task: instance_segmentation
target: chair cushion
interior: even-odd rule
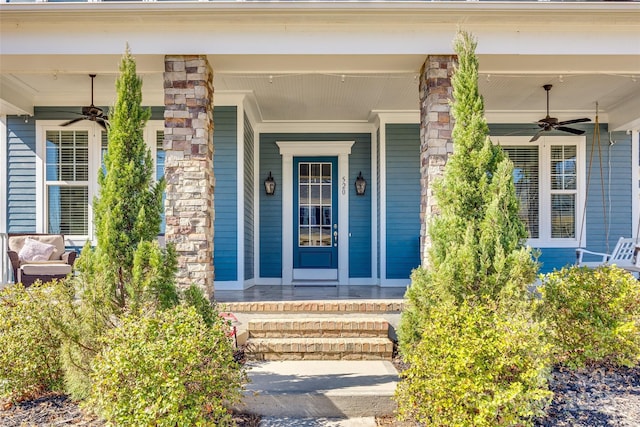
[[[24,244],[20,250],[18,254],[19,257],[22,262],[37,261],[47,261],[56,249],[57,248],[53,245],[37,241],[27,237],[24,242]]]
[[[49,260],[60,260],[62,255],[65,251],[64,239],[62,235],[56,234],[35,234],[31,235],[28,234],[24,235],[10,235],[8,241],[8,249],[19,254],[27,239],[33,240],[54,246],[55,250],[49,255]]]
[[[27,275],[39,276],[58,275],[66,275],[71,273],[72,268],[70,265],[57,262],[52,263],[52,262],[40,262],[38,263],[31,263],[25,264],[21,266],[22,274]]]

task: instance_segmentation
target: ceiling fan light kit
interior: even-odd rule
[[[83,120],[89,120],[98,123],[102,128],[106,130],[108,125],[108,117],[104,113],[102,109],[94,105],[94,80],[97,74],[88,74],[91,79],[91,104],[88,106],[83,106],[82,109],[81,117],[76,118],[68,121],[62,124],[61,126],[68,126]]]
[[[541,129],[531,138],[529,142],[534,142],[540,137],[542,133],[554,130],[561,131],[577,135],[582,135],[586,131],[568,127],[564,125],[579,123],[590,122],[590,118],[584,118],[562,121],[560,123],[556,117],[550,117],[549,110],[549,93],[552,87],[552,84],[546,84],[542,86],[546,93],[546,99],[547,103],[546,112],[546,117],[538,121],[537,124]]]

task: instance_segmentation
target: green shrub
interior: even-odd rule
[[[412,418],[428,426],[466,426],[483,427],[532,425],[533,418],[541,414],[551,395],[547,388],[548,364],[548,346],[544,345],[542,328],[527,315],[527,311],[506,313],[484,304],[472,305],[466,302],[460,303],[442,302],[432,308],[426,316],[422,338],[414,350],[405,357],[410,367],[401,373],[402,378],[396,391],[399,414],[402,418]]]
[[[217,320],[212,327],[207,327],[201,317],[193,307],[179,306],[170,310],[154,312],[142,317],[123,317],[121,326],[111,330],[105,335],[103,351],[93,360],[92,390],[88,405],[105,419],[117,425],[134,426],[196,426],[203,425],[220,426],[233,424],[227,406],[240,400],[242,383],[245,377],[243,369],[234,361],[232,342],[226,337],[223,320]]]
[[[57,391],[62,389],[62,372],[59,359],[60,341],[54,332],[47,316],[42,315],[53,302],[54,288],[63,285],[57,282],[46,284],[37,283],[26,289],[20,284],[9,286],[0,291],[0,396],[18,398],[29,394],[47,391]]]
[[[191,284],[191,286],[183,291],[182,296],[183,302],[188,306],[192,307],[201,315],[203,320],[207,326],[213,326],[219,319],[218,313],[215,305],[212,305],[208,298],[206,298],[201,288],[194,284]]]
[[[580,367],[590,362],[607,361],[626,366],[632,366],[640,361],[640,286],[635,278],[625,271],[614,266],[605,266],[593,270],[573,266],[542,276],[543,283],[540,289],[543,298],[539,314],[548,322],[550,339],[554,346],[556,361],[571,367]]]

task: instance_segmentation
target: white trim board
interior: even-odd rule
[[[338,176],[339,182],[346,181],[349,174],[349,161],[348,157],[351,153],[351,148],[356,141],[277,141],[282,159],[282,252],[282,284],[289,284],[293,282],[293,230],[291,224],[294,223],[292,206],[293,202],[293,156],[338,156]],[[349,192],[340,190],[338,194],[338,283],[345,286],[349,281],[349,232],[348,228],[349,212]]]
[[[7,213],[8,166],[8,156],[7,119],[7,115],[0,115],[0,184],[0,209],[0,233],[4,233],[7,232],[7,220],[8,222]]]

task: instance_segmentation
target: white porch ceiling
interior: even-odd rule
[[[209,55],[214,71],[215,94],[234,93],[249,93],[254,96],[262,121],[329,121],[366,122],[372,111],[418,111],[418,72],[426,56],[413,55]],[[616,123],[623,125],[640,117],[640,57],[621,56],[581,57],[479,55],[480,65],[479,83],[488,116],[499,121],[535,121],[545,112],[546,100],[542,84],[554,84],[550,97],[550,108],[553,115],[561,119],[585,115],[594,118],[598,102],[601,120],[612,112],[620,116]],[[44,56],[25,60],[16,56],[4,56],[1,64],[2,76],[0,95],[4,100],[15,101],[8,104],[0,104],[0,113],[13,114],[32,113],[33,106],[74,106],[87,105],[91,102],[89,73],[97,73],[94,104],[110,106],[114,101],[118,56]],[[150,105],[163,105],[163,55],[145,55],[138,59],[138,71],[144,79],[144,102]]]

